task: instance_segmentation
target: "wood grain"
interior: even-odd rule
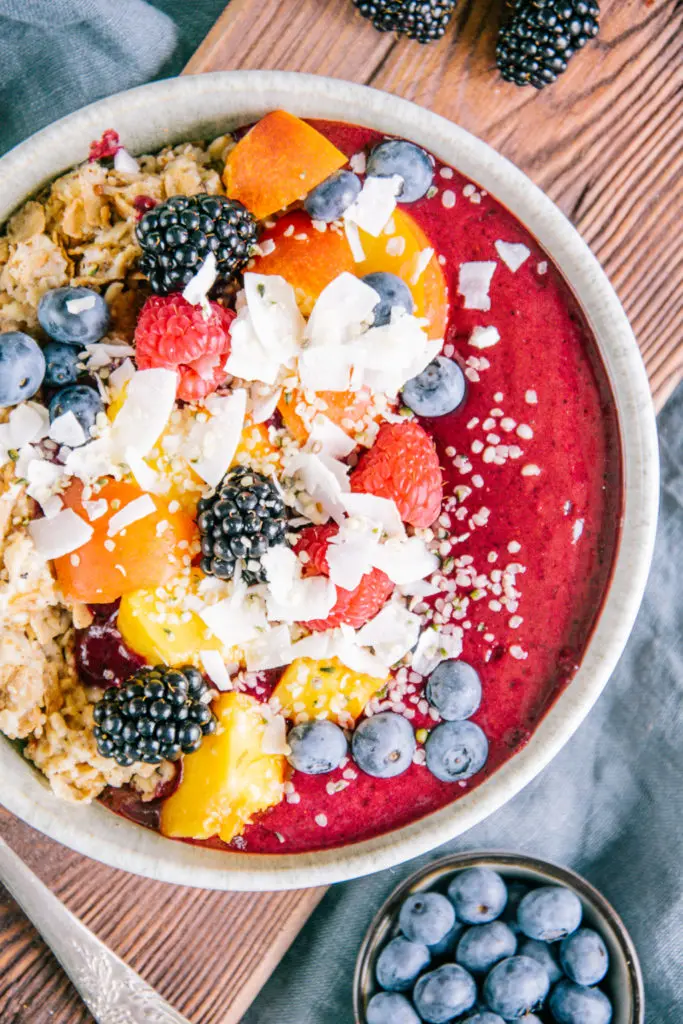
[[[177,887],[136,877],[91,861],[57,844],[0,810],[0,834],[24,859],[28,866],[104,941],[195,1024],[231,1024],[239,1020],[324,893],[322,889],[281,893],[220,893]],[[16,905],[0,885],[0,1022],[7,1024],[91,1024],[92,1018],[54,959]]]
[[[186,72],[241,68],[274,68],[311,72],[362,82],[414,101],[464,126],[512,160],[548,193],[578,228],[607,271],[631,320],[647,366],[657,407],[661,406],[683,374],[683,247],[679,244],[683,204],[683,4],[678,0],[612,0],[603,4],[601,36],[571,63],[568,71],[556,85],[540,93],[501,82],[495,74],[495,36],[502,9],[500,0],[461,0],[458,17],[443,40],[427,47],[378,33],[355,12],[349,0],[234,0],[188,65]]]
[[[680,0],[603,0],[602,32],[556,85],[540,94],[501,83],[493,71],[495,34],[503,8],[502,0],[461,0],[456,19],[443,41],[427,48],[378,33],[355,13],[349,0],[233,0],[189,64],[186,73],[239,68],[273,68],[318,73],[369,84],[410,99],[456,121],[509,157],[553,198],[579,229],[610,275],[639,338],[657,406],[661,406],[683,374],[683,248],[679,243],[683,206],[683,6]],[[143,880],[97,864],[58,846],[0,811],[0,832],[31,866],[90,927],[196,1024],[236,1024],[322,895],[322,890],[275,894],[239,894],[200,892]],[[11,900],[0,890],[0,1021],[6,1024],[89,1024],[92,1020],[57,965]]]

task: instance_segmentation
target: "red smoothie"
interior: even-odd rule
[[[388,780],[370,778],[350,761],[335,772],[318,777],[294,772],[284,801],[246,829],[230,848],[265,853],[299,852],[342,845],[396,829],[460,798],[518,751],[576,672],[596,621],[609,579],[618,539],[621,498],[620,450],[616,417],[606,377],[589,327],[561,274],[531,235],[506,208],[458,173],[437,163],[433,192],[409,207],[440,259],[448,283],[450,312],[443,354],[459,359],[468,377],[467,400],[453,415],[420,421],[437,444],[445,479],[443,526],[445,560],[439,592],[424,599],[434,611],[437,626],[452,622],[464,629],[462,658],[475,667],[483,680],[483,703],[473,719],[486,732],[490,746],[486,768],[467,782],[442,783],[416,762],[404,775]],[[491,308],[486,312],[465,309],[457,287],[460,263],[497,260],[490,288]],[[390,683],[386,709],[398,703],[410,710],[416,731],[433,727],[419,677],[406,670],[398,688]],[[383,138],[374,131],[342,124],[314,122],[349,157],[370,148]],[[122,814],[153,828],[157,822],[154,805],[141,806],[126,791],[109,791],[104,802]],[[531,253],[515,273],[501,258],[494,243],[522,243]],[[498,328],[500,342],[479,350],[468,342],[475,326]],[[259,677],[257,695],[266,698],[282,671]],[[203,845],[224,847],[218,840]]]

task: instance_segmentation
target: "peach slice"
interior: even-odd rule
[[[161,832],[166,836],[180,838],[207,839],[218,836],[226,843],[241,833],[257,813],[282,801],[286,759],[282,755],[268,754],[262,751],[265,723],[259,702],[246,694],[233,692],[223,694],[211,705],[219,723],[217,732],[205,737],[198,751],[184,757],[181,783],[177,789],[163,804],[161,814]]]
[[[385,230],[376,238],[363,231],[359,232],[366,259],[355,266],[355,273],[361,277],[371,273],[383,271],[392,273],[404,280],[411,290],[415,304],[415,315],[429,319],[428,336],[434,339],[443,338],[448,318],[448,290],[443,272],[436,255],[433,255],[418,278],[417,273],[420,254],[431,247],[428,237],[412,216],[404,209],[397,207]]]
[[[129,591],[163,585],[177,573],[197,536],[196,524],[187,513],[180,511],[170,512],[168,502],[157,496],[151,496],[155,506],[155,512],[135,521],[123,530],[110,537],[108,533],[109,521],[115,513],[144,493],[135,483],[111,479],[90,499],[107,501],[107,510],[90,524],[94,531],[90,540],[73,555],[65,555],[55,560],[54,564],[59,586],[65,599],[89,603],[111,603]],[[82,502],[82,484],[76,480],[62,495],[63,502],[89,522],[88,516]]]
[[[321,231],[317,230],[308,214],[302,211],[295,211],[280,218],[274,227],[265,232],[260,241],[261,246],[271,240],[275,248],[266,255],[256,257],[250,268],[254,273],[283,276],[295,290],[298,305],[303,315],[308,318],[319,295],[328,284],[343,272],[355,273],[355,264],[349,244],[342,229],[327,226]]]
[[[302,120],[282,110],[278,110],[268,114],[255,124],[230,152],[225,166],[224,181],[228,196],[238,200],[259,220],[285,209],[293,203],[302,199],[316,186],[347,163],[347,157],[319,132]]]

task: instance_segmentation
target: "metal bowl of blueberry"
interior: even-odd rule
[[[606,899],[582,877],[563,867],[522,855],[503,853],[470,853],[449,856],[424,867],[397,887],[376,915],[359,951],[354,981],[355,1024],[510,1024],[644,1024],[644,985],[637,954],[624,924]]]

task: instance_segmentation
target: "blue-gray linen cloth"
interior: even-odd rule
[[[552,859],[577,869],[604,892],[623,917],[639,949],[647,986],[647,1024],[683,1024],[683,658],[683,587],[680,552],[683,548],[683,388],[679,388],[659,418],[662,465],[661,514],[654,563],[644,603],[633,635],[610,684],[583,726],[549,767],[506,807],[442,851],[490,848],[517,850]],[[225,6],[221,0],[0,0],[0,154],[52,120],[104,95],[179,71]],[[395,884],[428,858],[334,888],[329,892],[244,1019],[244,1024],[352,1024],[351,982],[356,950],[375,910]]]

